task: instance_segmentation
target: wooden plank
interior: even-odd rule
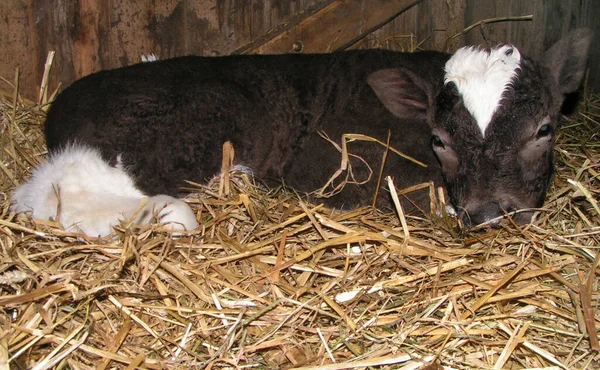
[[[486,20],[500,20],[494,23],[485,23],[472,29],[463,36],[465,44],[480,45],[486,47],[493,47],[502,43],[512,43],[519,47],[520,51],[530,55],[529,46],[540,42],[539,35],[543,34],[541,14],[544,7],[544,0],[534,0],[522,2],[516,2],[509,0],[489,0],[489,6],[483,8],[478,0],[468,0],[465,12],[465,28]],[[534,19],[518,21],[514,19],[532,14]],[[521,34],[521,39],[516,38]],[[537,43],[533,38],[538,38]]]
[[[450,51],[455,51],[463,40],[458,38],[447,44],[448,38],[464,29],[464,10],[466,6],[466,0],[436,1],[427,0],[402,13],[391,22],[371,33],[351,48],[381,48],[399,51],[412,51],[416,49],[427,50],[444,50],[445,46]]]
[[[474,23],[487,18],[506,17],[534,14],[533,22],[503,22],[478,27],[448,44],[448,52],[469,43],[493,46],[500,42],[513,42],[527,55],[538,59],[544,50],[571,29],[586,26],[596,30],[590,58],[590,83],[596,91],[600,91],[600,53],[600,0],[534,0],[522,2],[511,0],[486,0],[484,7],[479,0],[208,0],[142,0],[138,1],[94,0],[65,1],[59,0],[0,0],[0,46],[4,52],[0,54],[0,76],[12,81],[16,65],[21,67],[21,92],[26,98],[35,99],[48,51],[55,50],[56,54],[49,85],[52,89],[61,81],[65,87],[74,80],[99,69],[113,68],[138,62],[140,53],[153,52],[164,58],[187,54],[208,55],[226,55],[239,48],[237,52],[279,53],[292,51],[293,41],[300,41],[303,46],[302,52],[322,52],[338,50],[356,42],[351,48],[377,47],[396,50],[408,50],[406,37],[413,34],[415,43],[423,42],[421,49],[443,49],[446,39]],[[391,18],[395,19],[366,37],[359,39]],[[2,89],[9,89],[8,84],[2,83]]]
[[[154,45],[154,40],[151,36],[150,28],[154,25],[153,20],[165,13],[170,13],[174,7],[176,0],[166,1],[160,1],[158,5],[154,1],[148,0],[140,0],[133,2],[128,2],[126,7],[121,1],[110,0],[109,23],[108,39],[101,41],[108,46],[106,49],[109,67],[114,67],[127,65],[138,63],[141,59],[141,55],[153,53],[165,59],[168,55],[160,53]]]
[[[96,0],[82,0],[73,3],[69,10],[70,32],[73,53],[71,55],[75,76],[79,77],[87,75],[102,69],[107,68],[107,52],[106,48],[107,32],[109,28],[108,19],[108,3]]]
[[[546,0],[544,9],[545,21],[544,27],[545,31],[544,45],[544,49],[548,48],[564,36],[571,30],[581,27],[586,27],[591,29],[595,32],[590,49],[588,64],[589,74],[588,87],[595,92],[600,92],[600,62],[600,32],[600,2],[596,0]]]
[[[15,69],[18,65],[21,71],[21,76],[26,76],[21,78],[21,92],[27,92],[27,97],[34,96],[29,94],[35,90],[32,88],[26,88],[35,84],[32,74],[35,64],[29,53],[31,45],[30,44],[32,35],[29,32],[29,14],[27,6],[24,2],[16,0],[4,0],[0,2],[0,11],[2,22],[0,22],[0,47],[2,51],[0,54],[1,77],[12,83],[15,73]],[[12,93],[12,86],[0,81],[0,90]]]
[[[385,24],[406,10],[423,1],[422,0],[350,0],[346,1],[335,1],[314,14],[302,20],[289,29],[280,33],[261,45],[243,50],[246,53],[271,54],[294,52],[308,53],[337,51],[345,49],[352,45],[369,33]]]
[[[304,19],[306,15],[314,13],[313,9],[320,9],[332,2],[334,0],[296,0],[292,1],[270,0],[219,0],[215,7],[220,31],[228,42],[227,48],[220,48],[220,54],[239,54],[258,46],[269,40],[274,36],[290,28],[290,24],[296,24],[298,20]]]
[[[53,66],[49,79],[49,90],[53,91],[61,81],[72,81],[74,74],[72,55],[74,51],[69,37],[70,31],[74,28],[72,20],[69,16],[70,2],[60,2],[56,0],[41,1],[29,0],[28,9],[30,21],[28,31],[31,36],[31,43],[28,52],[33,64],[31,75],[33,79],[33,85],[25,82],[22,86],[27,88],[26,96],[32,99],[37,99],[37,88],[41,81],[44,69],[44,63],[49,51],[56,51]],[[28,76],[22,75],[23,81],[27,81]]]
[[[273,23],[260,35],[251,35],[254,37],[248,38],[248,32],[243,30],[244,22],[235,21],[229,22],[237,31],[234,30],[233,35],[244,35],[247,39],[244,41],[238,37],[239,46],[231,54],[245,54],[256,53],[256,49],[270,42],[275,42],[275,38],[297,26],[298,24],[316,14],[338,0],[324,0],[315,3],[309,4],[304,9],[286,17],[279,17],[279,22]],[[228,11],[221,9],[218,13],[225,14],[235,13],[235,11]]]
[[[44,62],[49,51],[56,51],[54,62],[49,81],[50,92],[61,82],[68,84],[77,78],[107,67],[106,35],[108,27],[108,23],[106,3],[95,0],[84,0],[76,2],[67,2],[56,0],[49,0],[41,2],[31,0],[28,9],[31,21],[29,25],[32,36],[32,44],[29,52],[34,64],[33,69],[34,83],[39,85],[44,69]],[[33,99],[37,94],[29,96]]]

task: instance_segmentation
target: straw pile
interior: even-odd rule
[[[11,191],[28,177],[28,169],[45,158],[42,128],[46,91],[35,104],[17,95],[17,87],[5,80],[10,89],[0,97],[2,216],[0,220],[0,356],[0,369],[109,369],[160,368],[235,369],[300,368],[339,369],[358,368],[433,369],[514,368],[581,369],[598,367],[598,248],[600,241],[598,197],[600,96],[589,98],[578,114],[566,120],[557,141],[557,179],[534,224],[519,228],[508,221],[499,229],[474,231],[460,237],[446,221],[399,217],[395,212],[384,213],[366,208],[346,213],[333,213],[282,189],[265,190],[242,175],[232,174],[230,197],[218,196],[219,182],[198,186],[188,199],[203,227],[179,239],[151,227],[134,230],[119,228],[113,237],[98,239],[65,232],[53,222],[17,218],[8,210]]]

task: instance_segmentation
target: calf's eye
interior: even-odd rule
[[[548,136],[552,134],[552,129],[549,124],[545,124],[541,126],[538,131],[537,134],[538,137],[544,137]]]
[[[433,135],[431,141],[433,147],[436,148],[441,148],[441,149],[445,148],[445,144],[442,139],[438,136],[437,135]]]

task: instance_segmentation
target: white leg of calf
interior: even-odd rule
[[[104,161],[97,150],[79,146],[71,146],[61,152],[53,154],[47,162],[35,168],[29,181],[16,189],[12,197],[11,210],[20,213],[27,213],[38,219],[56,219],[67,231],[82,232],[90,236],[104,236],[113,232],[112,228],[123,220],[133,217],[145,195],[137,189],[131,177],[120,165],[113,167]],[[146,208],[150,210],[146,223],[150,220],[154,210],[158,211],[158,221],[170,224],[173,230],[195,229],[198,225],[195,216],[187,204],[174,198],[160,195],[150,198]]]
[[[19,187],[12,196],[13,204],[11,209],[18,213],[26,213],[36,219],[54,219],[62,225],[67,231],[83,233],[90,236],[106,236],[113,231],[113,226],[118,225],[122,219],[134,214],[142,197],[125,197],[109,193],[103,193],[88,191],[83,189],[61,188],[59,184],[46,184],[46,186],[40,186],[33,177],[29,182]]]
[[[165,225],[168,229],[176,231],[188,231],[196,229],[199,226],[196,219],[196,216],[189,206],[183,201],[167,195],[158,195],[148,198],[147,203],[139,214],[137,222],[145,224],[149,223],[154,216],[158,222]]]
[[[58,220],[65,229],[71,231],[79,231],[90,236],[105,236],[109,234],[113,231],[113,227],[121,223],[122,220],[129,219],[136,211],[142,198],[124,197],[112,194],[86,194],[90,196],[87,201],[81,201],[81,197],[85,194],[80,194],[61,194],[61,212]]]

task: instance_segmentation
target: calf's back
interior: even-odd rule
[[[340,165],[341,156],[334,146],[319,136],[318,131],[322,131],[339,144],[343,133],[361,133],[385,142],[390,131],[391,146],[427,164],[427,169],[392,154],[386,162],[386,173],[395,177],[397,186],[408,186],[422,181],[441,180],[438,163],[429,145],[430,129],[423,106],[417,106],[403,117],[396,117],[382,105],[367,82],[370,73],[385,68],[402,68],[418,74],[429,85],[441,84],[444,64],[449,56],[443,53],[425,52],[411,54],[377,50],[327,54],[299,55],[204,57],[191,56],[135,65],[123,68],[95,73],[76,82],[59,95],[48,113],[45,130],[49,151],[53,152],[73,142],[98,148],[105,160],[112,162],[119,154],[124,165],[134,176],[137,186],[146,194],[178,194],[185,180],[203,182],[219,172],[221,161],[221,144],[229,139],[236,149],[236,161],[251,168],[258,178],[273,184],[283,179],[286,184],[302,191],[312,191],[322,186]],[[370,204],[375,188],[376,178],[361,186],[348,186],[339,194],[327,200],[328,205],[348,207],[359,204]],[[350,152],[363,158],[372,170],[378,172],[384,148],[377,144],[360,142],[349,145]],[[352,159],[356,179],[365,179],[369,173],[366,164]],[[426,198],[417,196],[417,205],[427,208]],[[382,191],[381,200],[385,205],[389,197]],[[419,100],[428,98],[415,90]]]

